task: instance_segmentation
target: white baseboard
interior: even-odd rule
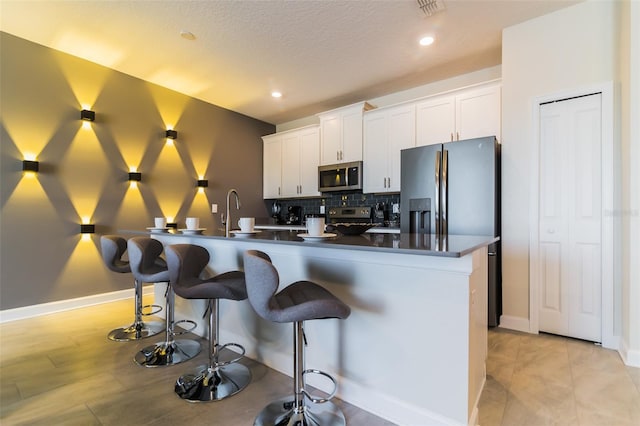
[[[628,345],[625,339],[621,339],[620,349],[618,351],[624,363],[628,366],[640,368],[640,350],[633,350],[629,349]]]
[[[499,327],[512,330],[530,333],[530,323],[528,318],[519,317],[504,315],[500,316],[500,323]]]
[[[101,304],[134,297],[134,288],[130,289],[94,295],[72,299],[52,302],[41,304],[28,306],[0,311],[0,323],[20,320],[70,310]],[[143,295],[153,294],[153,285],[143,286]]]
[[[454,420],[432,412],[420,408],[391,396],[363,386],[360,384],[342,377],[337,377],[339,384],[339,398],[366,411],[399,425],[412,426],[428,425],[433,426],[450,426],[454,425],[463,426],[467,426]]]

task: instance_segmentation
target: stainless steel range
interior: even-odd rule
[[[360,206],[358,207],[333,207],[329,208],[327,218],[327,223],[372,223],[371,211],[371,207],[367,206]]]

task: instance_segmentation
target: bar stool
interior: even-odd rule
[[[131,270],[137,281],[151,283],[166,282],[165,305],[166,318],[165,325],[165,341],[145,347],[135,355],[134,359],[139,365],[150,367],[174,365],[192,358],[200,352],[200,343],[194,340],[184,339],[174,340],[175,335],[187,333],[195,328],[196,324],[192,321],[184,320],[174,323],[174,294],[170,281],[168,268],[157,262],[163,250],[163,245],[157,240],[147,237],[135,237],[128,240],[128,247]],[[191,323],[194,327],[182,332],[175,332],[175,325],[184,322]]]
[[[187,299],[208,299],[207,309],[209,322],[209,358],[208,365],[201,365],[192,372],[181,376],[177,379],[174,390],[182,398],[192,402],[203,401],[217,401],[237,393],[247,386],[251,379],[251,372],[246,366],[236,363],[246,352],[241,345],[233,343],[222,345],[218,344],[219,326],[219,299],[243,300],[247,298],[244,273],[237,271],[226,272],[207,279],[199,278],[210,260],[209,252],[204,247],[188,244],[178,244],[169,246],[165,249],[171,283],[176,294]],[[242,353],[233,359],[224,362],[219,359],[220,351],[231,346],[239,348]]]
[[[254,421],[254,426],[295,425],[346,425],[344,415],[338,407],[329,401],[335,395],[337,388],[337,381],[327,373],[313,369],[305,369],[303,322],[307,320],[332,318],[345,319],[350,315],[350,308],[326,289],[310,281],[297,281],[278,292],[279,276],[268,255],[255,249],[244,252],[244,267],[248,298],[256,313],[264,319],[279,323],[292,322],[294,327],[294,367],[294,394],[271,403],[262,410]],[[327,398],[315,398],[305,388],[305,375],[310,373],[319,374],[330,379],[334,384],[334,389]],[[305,397],[311,402],[306,402]]]
[[[152,336],[161,332],[165,327],[163,323],[159,321],[153,321],[143,322],[142,315],[154,315],[163,309],[157,305],[148,305],[142,306],[142,283],[134,278],[134,322],[130,325],[112,330],[108,335],[108,339],[115,341],[133,341]],[[131,268],[129,262],[122,259],[127,249],[127,242],[124,238],[114,235],[105,235],[100,237],[101,249],[101,254],[104,262],[109,270],[119,273],[131,273]],[[149,313],[143,313],[143,309],[153,307],[155,310]]]

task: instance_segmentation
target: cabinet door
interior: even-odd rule
[[[363,193],[369,193],[386,192],[387,164],[387,158],[388,154],[387,149],[388,130],[387,111],[383,110],[370,112],[364,116],[364,134],[363,153],[364,157],[363,164]]]
[[[281,195],[284,197],[294,197],[299,195],[300,191],[300,154],[301,150],[300,145],[300,135],[296,133],[284,135],[282,139],[282,188]]]
[[[300,195],[305,196],[315,196],[322,195],[318,191],[318,170],[320,151],[320,140],[318,128],[305,131],[301,134],[300,141],[301,152],[300,153],[300,183],[301,191]]]
[[[341,140],[342,134],[341,125],[341,117],[338,113],[329,116],[321,117],[321,164],[324,165],[334,164],[339,162],[339,154],[341,150]]]
[[[265,137],[263,147],[263,199],[271,199],[280,197],[282,158],[282,142],[280,137]]]
[[[363,113],[361,105],[345,112],[342,116],[341,124],[342,126],[342,143],[340,155],[340,162],[345,162],[362,161],[363,157]]]
[[[501,93],[500,86],[494,86],[470,91],[456,96],[456,140],[468,139],[472,138],[488,136],[495,136],[500,142],[501,130]]]
[[[396,107],[388,112],[388,124],[388,167],[387,178],[388,176],[386,192],[396,192],[400,191],[400,178],[401,150],[403,149],[415,147],[415,138],[416,132],[415,127],[415,109],[414,105]]]
[[[456,118],[455,97],[449,96],[424,101],[417,104],[416,109],[416,145],[420,146],[437,144],[452,141],[454,140]]]

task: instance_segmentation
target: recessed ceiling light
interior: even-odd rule
[[[275,98],[280,98],[282,97],[282,93],[277,91],[273,91],[271,94],[272,97]]]
[[[190,40],[195,40],[195,38],[196,38],[194,34],[186,30],[181,30],[180,32],[180,36],[185,39]]]
[[[421,46],[427,46],[433,44],[435,40],[434,37],[430,36],[426,36],[422,38],[421,38],[419,42]]]

